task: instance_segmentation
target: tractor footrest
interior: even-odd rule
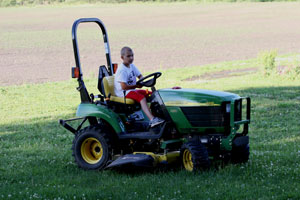
[[[120,136],[121,139],[153,139],[157,139],[161,137],[165,129],[167,123],[164,123],[162,124],[150,129],[148,132],[139,132],[129,133],[125,133],[121,135]]]

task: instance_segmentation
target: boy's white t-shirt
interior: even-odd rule
[[[120,82],[123,82],[127,84],[128,85],[136,85],[136,77],[140,76],[142,74],[134,64],[130,64],[130,65],[131,66],[127,67],[122,63],[118,68],[116,73],[115,76],[114,85],[114,89],[116,96],[120,97],[124,97],[123,89],[122,88]],[[134,91],[136,89],[132,89],[130,90],[126,90],[126,96],[130,91]]]

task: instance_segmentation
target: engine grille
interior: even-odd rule
[[[202,106],[200,107],[181,107],[181,109],[184,114],[192,126],[199,127],[222,127],[228,125],[229,121],[228,117],[230,117],[231,116],[225,114],[225,109],[221,106]]]

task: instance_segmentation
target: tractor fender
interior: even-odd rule
[[[123,123],[117,114],[109,109],[102,105],[98,105],[89,103],[82,103],[78,106],[76,114],[77,117],[94,117],[102,119],[106,121],[114,130],[118,135],[123,132],[125,132],[125,127]]]

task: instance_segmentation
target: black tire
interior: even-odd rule
[[[81,168],[89,170],[99,170],[104,168],[107,164],[111,157],[112,148],[111,147],[111,140],[107,132],[102,128],[94,126],[89,126],[79,131],[74,138],[72,147],[73,155],[78,166]]]
[[[181,161],[183,166],[186,170],[191,171],[208,170],[210,167],[210,160],[209,160],[207,148],[206,148],[202,143],[194,141],[196,142],[188,142],[183,144],[181,148],[180,155]]]
[[[248,144],[238,147],[233,146],[231,158],[232,163],[236,164],[241,163],[246,163],[249,159],[250,151],[249,144]]]

